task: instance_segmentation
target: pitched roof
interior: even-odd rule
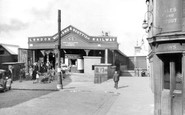
[[[65,48],[72,49],[70,48],[88,49],[102,49],[106,48],[113,49],[118,49],[117,37],[109,36],[90,36],[76,28],[70,25],[62,30],[61,31],[61,48]],[[50,36],[44,36],[32,37],[28,37],[28,45],[29,49],[41,49],[56,48],[58,40],[58,33],[54,34],[56,35]]]
[[[117,43],[117,37],[111,36],[90,36],[78,29],[70,25],[70,26],[67,27],[62,30],[61,31],[61,36],[63,39],[63,35],[64,36],[71,32],[75,33],[81,36],[83,37],[81,38],[83,38],[89,42],[93,42],[95,43],[102,42],[106,43],[104,42],[109,43]],[[58,38],[58,33],[57,33],[52,36],[46,36],[32,37],[28,37],[28,41],[29,43],[34,42],[47,42],[56,41]]]
[[[17,45],[4,44],[0,44],[0,45],[6,49],[10,54],[14,55],[18,55],[18,50],[19,46]]]

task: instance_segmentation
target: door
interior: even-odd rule
[[[171,111],[172,115],[182,115],[182,81],[179,80],[179,76],[181,76],[181,73],[180,73],[176,71],[175,70],[175,62],[170,62],[170,90],[171,106]]]
[[[71,72],[77,73],[77,59],[71,59]]]
[[[161,99],[161,115],[182,115],[182,55],[180,54],[165,54],[167,55],[163,55],[163,71],[164,69],[163,78],[163,88],[161,94],[162,94]]]

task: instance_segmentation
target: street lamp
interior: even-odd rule
[[[58,90],[63,89],[62,79],[61,68],[61,56],[60,52],[61,44],[61,10],[58,10],[58,48],[57,46],[58,50],[58,69],[57,67],[58,77],[57,88]]]
[[[149,29],[150,30],[152,26],[153,28],[153,13],[151,11],[147,11],[144,16],[144,20],[142,24],[142,28],[145,29]],[[151,19],[149,22],[150,17]],[[149,16],[150,13],[151,16]],[[147,17],[147,18],[146,19],[146,17]]]
[[[143,29],[147,29],[148,27],[148,22],[144,19],[142,26]]]
[[[144,20],[142,24],[142,28],[146,30],[146,34],[147,33],[153,28],[158,29],[160,29],[160,33],[162,30],[162,28],[154,26],[154,20],[153,9],[149,10],[150,2],[149,0],[146,0],[147,10],[147,11],[144,16]]]

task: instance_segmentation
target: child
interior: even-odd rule
[[[32,83],[38,83],[39,81],[39,72],[37,70],[36,75],[36,80]]]
[[[114,88],[118,89],[119,76],[120,76],[118,71],[115,71],[114,75],[113,76],[114,84],[115,82]]]

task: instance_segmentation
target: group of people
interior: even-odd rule
[[[49,83],[54,80],[54,68],[50,65],[48,65],[48,66],[42,63],[39,65],[38,63],[34,63],[33,66],[30,66],[29,71],[30,75],[32,78],[33,81],[34,79],[33,83],[37,83],[41,82],[42,83],[47,83],[45,82]]]
[[[32,67],[31,65],[29,69],[29,73],[32,78],[33,81],[34,79],[33,83],[37,83],[41,82],[44,83],[48,82],[49,84],[53,79],[54,81],[54,68],[51,66],[47,66],[43,64],[40,65],[40,68],[37,63],[34,63]],[[113,73],[114,88],[118,89],[118,84],[121,72],[120,71],[120,64],[118,64],[120,63],[116,64],[116,68],[114,74]],[[39,78],[42,76],[42,79]]]

